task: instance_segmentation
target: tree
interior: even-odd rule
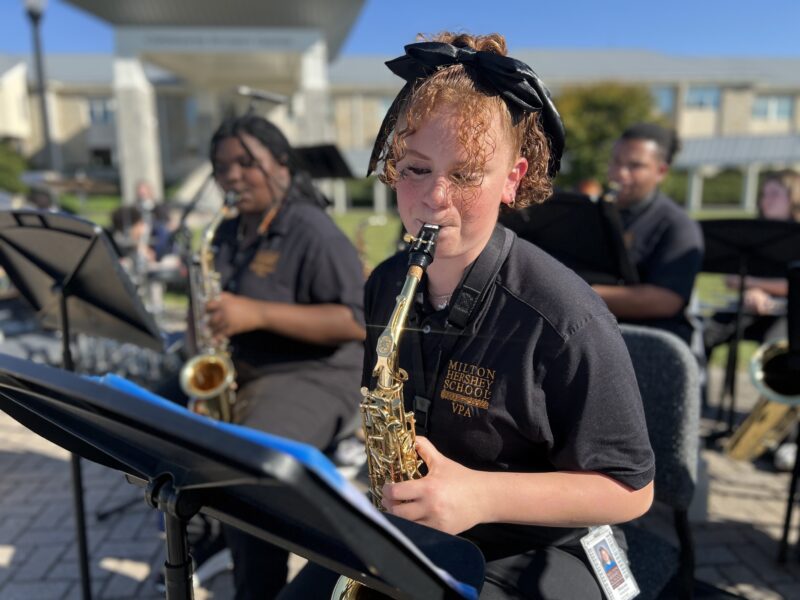
[[[26,163],[23,157],[16,152],[8,142],[0,142],[0,189],[13,194],[24,193],[27,189],[25,185],[22,181],[22,175],[26,168]]]
[[[565,88],[555,101],[564,123],[567,134],[565,154],[565,171],[559,178],[558,184],[570,186],[588,179],[604,181],[613,143],[629,125],[643,121],[660,121],[653,112],[654,101],[647,87],[615,83],[601,83]]]

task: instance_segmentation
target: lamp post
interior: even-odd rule
[[[50,135],[50,130],[45,89],[45,78],[41,48],[40,27],[43,12],[46,7],[47,0],[24,0],[26,12],[31,21],[33,37],[38,89],[40,102],[46,166],[50,170],[54,170],[56,166],[54,150]],[[82,477],[80,459],[78,455],[72,453],[71,460],[71,470],[73,490],[74,511],[82,596],[82,600],[91,600],[91,587],[83,494]],[[68,345],[70,340],[66,337],[64,343]],[[64,365],[64,368],[71,369],[71,365]]]
[[[55,169],[56,165],[54,150],[50,134],[50,127],[46,96],[45,76],[42,55],[40,28],[42,16],[48,0],[24,0],[25,8],[31,23],[32,29],[37,82],[40,103],[46,167],[51,170]]]

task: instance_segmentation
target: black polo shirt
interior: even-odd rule
[[[599,471],[637,490],[653,480],[654,460],[647,433],[639,391],[627,351],[614,318],[600,298],[576,274],[539,249],[515,236],[511,251],[475,317],[453,347],[451,355],[440,357],[438,374],[434,372],[448,310],[436,311],[425,300],[425,279],[400,342],[399,364],[408,371],[412,371],[414,344],[421,344],[426,383],[435,377],[428,435],[434,445],[446,456],[476,470],[520,472]],[[365,299],[367,330],[363,384],[371,387],[377,338],[388,320],[407,272],[407,256],[399,253],[376,268],[367,284]],[[498,553],[573,538],[581,530],[503,525],[478,526],[466,535],[479,542],[484,550],[499,544]],[[407,409],[412,409],[414,394],[428,395],[417,389],[420,379],[411,372],[403,390]]]
[[[703,240],[700,226],[690,218],[683,209],[662,193],[656,192],[655,196],[628,210],[620,210],[626,243],[631,261],[638,270],[640,282],[666,288],[678,294],[684,301],[684,307],[670,318],[639,320],[625,320],[625,322],[658,328],[673,332],[689,343],[691,338],[692,328],[685,314],[685,307],[690,300],[695,278],[701,267],[703,256]]]
[[[363,323],[363,268],[352,244],[318,204],[300,198],[293,188],[266,232],[257,238],[249,246],[238,242],[239,218],[224,222],[220,227],[215,238],[216,252],[215,264],[221,275],[223,289],[239,295],[260,300],[297,304],[341,304],[349,307],[358,322]],[[270,332],[260,330],[235,335],[231,337],[232,355],[240,384],[270,373],[324,368],[343,373],[342,385],[353,385],[353,373],[361,369],[363,348],[359,341],[330,347],[307,343]],[[331,386],[336,386],[340,383],[332,374]]]

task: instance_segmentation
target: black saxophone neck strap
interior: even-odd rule
[[[513,242],[513,235],[511,231],[498,224],[495,228],[487,246],[475,262],[469,268],[461,284],[456,290],[451,300],[451,305],[447,320],[448,327],[452,326],[457,329],[459,334],[465,329],[479,307],[507,257]]]
[[[501,225],[497,224],[485,249],[467,270],[460,284],[453,294],[440,348],[428,382],[426,384],[422,348],[422,337],[418,332],[412,353],[414,370],[413,374],[416,394],[414,400],[414,408],[417,433],[427,436],[433,396],[443,358],[450,356],[458,340],[475,317],[499,271],[509,254],[514,238],[513,233]]]

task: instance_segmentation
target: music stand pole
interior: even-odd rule
[[[722,386],[717,410],[716,421],[721,423],[723,415],[726,396],[728,401],[727,429],[719,435],[724,436],[730,435],[733,430],[735,414],[736,394],[736,375],[738,363],[738,350],[743,334],[743,318],[745,287],[745,280],[747,269],[745,257],[741,255],[739,273],[738,304],[735,319],[734,338],[729,344],[724,381]]]
[[[166,596],[167,600],[193,600],[192,569],[192,559],[189,549],[187,523],[199,510],[199,506],[187,499],[187,495],[176,490],[170,478],[166,476],[149,481],[145,493],[145,499],[148,505],[162,512],[164,516],[166,544],[166,558],[164,569]]]
[[[78,556],[83,600],[91,600],[91,586],[85,516],[85,509],[82,482],[82,473],[80,457],[71,452],[71,471],[73,492],[74,512],[78,545]],[[69,284],[69,280],[62,286],[56,286],[59,299],[59,307],[61,319],[62,343],[62,366],[66,371],[74,372],[74,365],[70,345],[70,332],[67,305],[68,293],[66,289]],[[93,243],[89,245],[90,250]]]

